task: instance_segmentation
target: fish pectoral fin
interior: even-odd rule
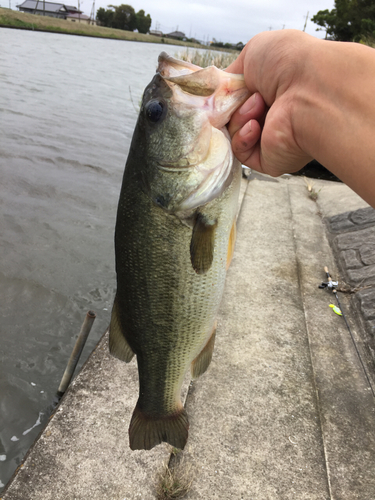
[[[134,355],[133,351],[126,340],[121,324],[119,319],[117,297],[115,299],[112,311],[111,320],[109,328],[109,348],[111,355],[125,362],[130,362]]]
[[[207,369],[211,362],[212,358],[215,340],[217,323],[215,320],[215,324],[210,338],[202,350],[199,354],[193,361],[191,365],[191,374],[193,379],[197,378],[203,374]]]
[[[189,424],[186,411],[182,406],[176,410],[173,414],[167,415],[162,415],[159,417],[149,416],[142,411],[138,401],[133,413],[129,428],[129,442],[131,450],[149,450],[162,442],[166,442],[179,449],[183,449],[187,441]]]
[[[198,216],[193,229],[190,247],[190,251],[191,261],[193,268],[197,274],[205,274],[210,268],[212,264],[214,252],[215,234],[217,225],[217,221],[210,222],[203,214],[198,214]]]
[[[229,239],[227,257],[226,269],[227,271],[231,263],[233,257],[235,244],[236,240],[236,220],[234,220],[231,230]]]

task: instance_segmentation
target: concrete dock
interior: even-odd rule
[[[150,451],[131,451],[128,444],[128,426],[138,395],[138,377],[135,359],[128,365],[110,356],[105,335],[64,397],[57,410],[9,484],[1,500],[142,500],[178,498],[160,494],[160,481],[169,463],[171,474],[180,474],[187,487],[186,499],[225,500],[375,500],[375,411],[373,362],[366,346],[372,319],[368,298],[372,294],[375,277],[367,279],[365,291],[357,287],[364,298],[356,302],[352,294],[340,294],[340,300],[352,333],[342,318],[328,306],[336,303],[333,293],[317,288],[326,278],[323,268],[327,265],[334,278],[344,276],[340,252],[352,249],[335,246],[329,229],[340,214],[364,209],[369,206],[344,184],[316,180],[312,189],[318,196],[314,202],[304,179],[287,176],[277,179],[253,173],[249,181],[243,180],[243,200],[239,214],[236,250],[228,275],[219,316],[215,350],[211,366],[201,378],[185,385],[186,406],[190,422],[188,444],[183,452],[175,453],[169,445],[163,444]],[[361,303],[370,311],[368,318],[361,317]],[[371,260],[363,273],[373,273]]]

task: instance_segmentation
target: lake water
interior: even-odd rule
[[[136,110],[143,91],[155,72],[157,57],[163,47],[159,45],[109,40],[0,28],[0,371],[0,492],[49,417],[49,410],[86,312],[90,309],[96,311],[97,317],[81,359],[82,364],[107,328],[115,289],[114,252],[113,240],[116,211],[123,170],[137,116]],[[168,53],[175,55],[181,47],[167,46]]]

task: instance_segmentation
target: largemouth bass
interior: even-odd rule
[[[150,449],[164,441],[178,448],[184,448],[188,435],[188,420],[180,395],[183,379],[190,366],[193,379],[205,372],[212,358],[216,325],[215,320],[223,292],[226,270],[232,256],[235,237],[235,222],[242,167],[232,154],[229,136],[225,126],[232,114],[249,96],[242,76],[229,74],[212,66],[204,69],[189,63],[177,60],[163,53],[159,57],[157,73],[145,90],[125,169],[117,214],[115,237],[117,288],[110,325],[110,353],[128,363],[136,354],[139,374],[139,398],[130,423],[129,436],[131,449]]]

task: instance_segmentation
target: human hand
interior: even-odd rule
[[[244,74],[246,84],[253,94],[233,115],[227,127],[232,138],[232,147],[235,155],[241,163],[255,170],[275,176],[300,170],[305,164],[312,160],[311,156],[303,150],[298,142],[298,132],[295,128],[295,115],[298,111],[299,100],[303,98],[303,86],[306,75],[305,64],[306,56],[310,51],[315,39],[303,33],[291,30],[261,33],[250,40],[234,63],[227,68],[227,72]]]

